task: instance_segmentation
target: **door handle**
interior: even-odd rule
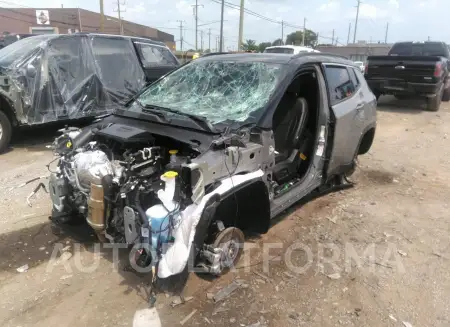
[[[364,107],[365,104],[364,103],[360,103],[356,106],[356,110],[359,111],[361,111]]]

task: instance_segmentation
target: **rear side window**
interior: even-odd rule
[[[352,82],[355,87],[355,89],[357,89],[359,88],[361,84],[359,79],[357,75],[356,76],[355,68],[350,68],[348,69],[350,77],[350,78]]]
[[[346,67],[340,66],[326,66],[325,71],[329,92],[331,103],[332,105],[341,101],[351,96],[355,91],[355,86],[350,78],[349,73]]]
[[[176,59],[169,49],[165,48],[166,47],[152,45],[147,43],[135,42],[136,47],[140,57],[145,67],[166,66],[174,66],[178,64]]]

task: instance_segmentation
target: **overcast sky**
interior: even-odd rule
[[[450,42],[450,34],[446,23],[449,9],[449,0],[363,0],[361,6],[356,40],[384,41],[387,22],[389,23],[388,42],[400,40],[425,40],[429,37],[433,40],[439,40]],[[349,22],[352,26],[350,41],[353,40],[357,0],[245,0],[245,8],[276,21],[284,21],[291,25],[302,26],[306,16],[306,27],[319,33],[321,43],[330,42],[334,30],[339,43],[347,43]],[[124,7],[126,11],[123,15],[124,19],[157,28],[175,35],[178,49],[180,36],[178,20],[182,20],[185,26],[184,35],[185,43],[184,48],[193,48],[195,41],[193,7],[195,0],[126,0]],[[280,23],[274,23],[245,13],[244,26],[244,39],[253,39],[258,42],[271,41],[281,37],[282,31]],[[62,3],[66,8],[77,7],[99,12],[98,2],[90,0],[0,0],[0,6],[8,6],[12,3],[26,7],[60,7]],[[237,48],[239,11],[226,7],[224,15],[224,26],[225,48]],[[220,20],[220,0],[198,0],[199,8],[199,25]],[[204,49],[209,47],[209,28],[211,28],[211,47],[215,48],[216,38],[219,34],[221,24],[215,23],[199,27],[204,33]],[[114,1],[104,0],[105,13],[116,16]],[[285,26],[284,36],[297,29]],[[227,0],[228,3],[239,4],[241,0]],[[200,48],[200,32],[197,40]]]

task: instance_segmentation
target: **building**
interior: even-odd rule
[[[346,57],[353,61],[359,61],[366,62],[368,56],[375,55],[387,55],[389,51],[393,44],[381,43],[373,43],[359,42],[355,44],[349,44],[345,46],[321,45],[317,46],[316,49],[322,52],[332,53],[345,56]]]
[[[150,27],[123,20],[121,25],[117,18],[104,15],[104,31],[102,32],[100,27],[101,17],[99,13],[77,8],[48,8],[44,9],[24,8],[0,8],[0,35],[9,34],[28,34],[26,33],[39,34],[48,33],[69,34],[79,32],[91,32],[113,34],[121,34],[133,36],[145,37],[164,42],[170,49],[175,50],[176,45],[174,36]]]

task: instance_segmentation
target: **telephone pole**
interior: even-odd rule
[[[361,1],[362,0],[357,0],[357,7],[356,16],[354,32],[353,43],[356,43],[356,40],[357,28],[359,16],[359,12]]]
[[[332,45],[334,45],[334,39],[335,31],[333,28],[332,37]]]
[[[100,10],[100,31],[103,32],[104,32],[104,9],[103,0],[99,0]]]
[[[223,30],[224,14],[225,0],[222,0],[221,5],[221,17],[220,34],[220,39],[219,48],[219,52],[222,52],[223,50]]]
[[[181,20],[176,21],[180,23],[180,50],[182,53],[183,49],[183,21]]]
[[[202,29],[200,32],[201,40],[200,44],[201,46],[200,50],[203,52],[204,49],[203,44],[203,35],[204,31]]]
[[[281,28],[282,26],[281,32],[282,30],[281,37],[282,45],[284,45],[284,22],[282,19],[281,24]]]
[[[120,0],[117,0],[116,5],[117,3],[117,8],[118,16],[120,32],[121,36],[122,35],[124,34],[123,27],[123,22],[121,17],[121,13],[126,11],[121,9],[121,6],[125,5],[125,1],[124,3],[120,3]]]
[[[387,23],[386,26],[385,39],[385,43],[387,43],[388,35],[389,23]]]
[[[302,46],[305,46],[305,42],[306,26],[306,16],[304,19],[303,31],[302,36]]]
[[[348,35],[347,42],[347,46],[349,44],[350,40],[351,26],[351,22],[349,22]]]
[[[335,44],[337,47],[338,43],[338,37],[336,37]]]
[[[195,27],[195,50],[199,49],[198,48],[198,8],[199,6],[203,7],[203,5],[199,5],[198,2],[198,0],[196,0],[196,1],[195,5],[192,5],[193,9],[194,9]]]
[[[209,35],[208,42],[208,48],[210,52],[212,52],[211,45],[211,28],[209,28],[209,30],[208,37]]]
[[[241,0],[240,7],[240,11],[239,30],[239,34],[238,47],[238,51],[240,51],[242,47],[243,41],[243,32],[244,14],[244,6],[245,0]]]

